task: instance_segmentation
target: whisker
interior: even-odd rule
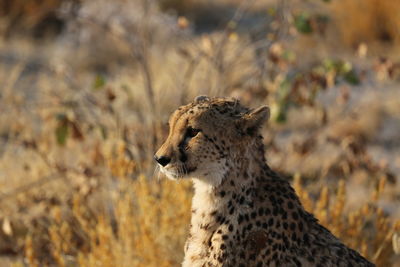
[[[185,173],[184,166],[185,165],[181,164],[179,166],[179,178],[182,178],[183,177]]]
[[[157,173],[157,181],[160,181],[161,179],[161,170],[159,165],[157,165],[157,168],[156,168],[158,172]]]
[[[188,168],[185,163],[184,168],[184,173],[186,174],[190,173],[189,172]]]
[[[159,167],[157,163],[154,167],[153,176],[154,178],[156,175],[157,171],[159,171]]]

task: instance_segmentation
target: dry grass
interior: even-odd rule
[[[331,6],[334,18],[334,22],[337,26],[341,35],[342,40],[345,44],[356,48],[361,43],[368,43],[368,44],[379,41],[388,42],[393,42],[398,43],[400,39],[400,34],[399,30],[400,24],[400,1],[396,0],[370,0],[366,1],[362,0],[343,0],[339,1],[332,1]]]
[[[159,182],[149,180],[144,177],[140,177],[135,181],[127,179],[121,182],[115,196],[109,204],[112,208],[111,212],[100,214],[96,216],[88,216],[88,211],[79,196],[74,196],[72,212],[73,219],[77,222],[74,226],[62,220],[59,209],[52,210],[54,223],[49,228],[49,236],[51,247],[51,254],[54,261],[59,266],[67,266],[71,264],[82,266],[178,266],[183,256],[182,248],[187,234],[187,227],[190,216],[191,191],[188,182],[172,183],[164,180]],[[31,243],[32,237],[28,236],[26,241],[25,250],[29,264],[33,266],[38,263],[38,259],[35,255],[35,246]],[[80,235],[84,236],[85,244],[78,249],[74,235],[79,231]]]
[[[380,180],[375,190],[372,190],[370,198],[365,201],[361,208],[354,210],[348,210],[346,199],[347,194],[345,181],[340,180],[336,194],[325,185],[321,190],[317,201],[310,199],[310,194],[305,191],[300,181],[300,176],[296,176],[294,182],[294,187],[306,209],[314,214],[324,226],[328,228],[331,232],[342,240],[348,246],[358,251],[378,266],[390,266],[393,262],[393,258],[394,253],[392,244],[393,234],[400,230],[400,220],[393,225],[378,204],[380,195],[384,193],[385,185],[385,178]]]
[[[61,7],[63,3],[75,3],[78,1],[72,0],[48,0],[40,1],[34,0],[22,1],[18,0],[14,1],[0,0],[0,14],[1,18],[0,35],[7,37],[25,34],[31,35],[37,37],[41,37],[50,34],[58,34],[61,30],[62,20],[57,17],[57,9]]]
[[[78,195],[74,196],[72,211],[72,217],[77,223],[72,225],[61,218],[61,212],[59,208],[55,208],[51,211],[53,221],[49,229],[50,250],[54,262],[59,266],[77,265],[85,266],[177,266],[181,262],[183,255],[182,249],[187,232],[190,215],[190,201],[192,194],[188,181],[179,183],[165,180],[157,181],[149,180],[142,176],[135,181],[124,179],[119,185],[115,196],[109,204],[113,208],[112,212],[89,216],[91,214]],[[380,180],[375,190],[372,191],[371,196],[360,209],[349,211],[346,206],[346,195],[345,182],[341,179],[336,194],[324,186],[317,200],[313,200],[301,184],[299,176],[295,176],[294,186],[307,210],[313,212],[320,221],[349,246],[359,251],[379,266],[389,266],[393,261],[394,253],[392,245],[393,234],[400,229],[400,222],[394,225],[379,207],[378,203],[380,195],[384,193],[385,185],[385,179]],[[39,260],[35,255],[35,247],[32,242],[33,237],[28,235],[25,244],[25,255],[30,266],[38,266]],[[85,239],[85,244],[77,247],[75,235],[78,231]]]

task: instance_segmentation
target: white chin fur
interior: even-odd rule
[[[183,176],[179,176],[177,172],[170,171],[164,168],[165,167],[160,167],[160,170],[167,178],[172,180],[176,180],[181,179],[186,177]]]
[[[181,174],[177,171],[169,170],[164,167],[160,167],[161,172],[166,175],[168,179],[175,180],[193,178],[201,181],[211,186],[215,187],[219,186],[222,182],[226,172],[226,169],[224,169],[224,162],[220,163],[221,164],[213,163],[209,164],[206,168],[201,168],[201,167],[194,171],[188,174]]]

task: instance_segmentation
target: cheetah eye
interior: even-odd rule
[[[200,129],[196,129],[191,127],[188,127],[186,132],[186,136],[190,138],[192,138],[196,136],[201,130]]]

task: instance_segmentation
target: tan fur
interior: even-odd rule
[[[265,106],[251,110],[240,105],[238,101],[221,98],[210,98],[202,96],[196,98],[193,103],[181,107],[173,113],[170,119],[170,132],[168,138],[155,155],[156,160],[160,163],[162,172],[172,179],[182,179],[193,178],[195,193],[193,199],[190,233],[185,246],[185,257],[182,265],[186,267],[207,266],[374,266],[355,251],[345,246],[316,220],[312,215],[305,211],[290,184],[271,170],[265,162],[263,145],[259,130],[269,116],[269,109]]]

